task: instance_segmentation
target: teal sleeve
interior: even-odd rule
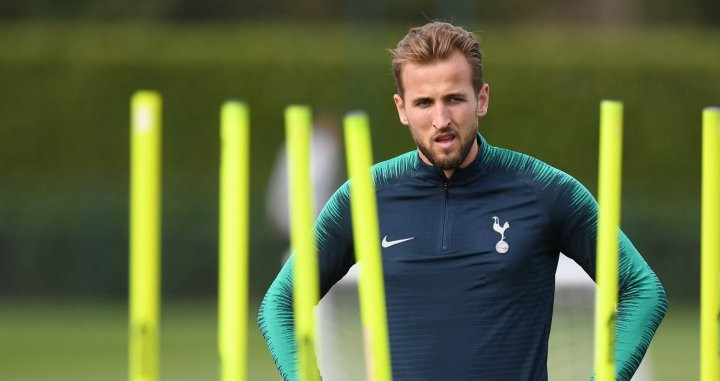
[[[643,358],[656,331],[668,308],[668,301],[664,290],[658,278],[624,233],[619,230],[619,289],[616,324],[615,357],[617,380],[630,380]],[[557,194],[552,219],[556,225],[557,239],[560,251],[577,262],[591,277],[595,280],[597,223],[597,202],[587,189],[574,179],[567,175]]]
[[[289,260],[285,263],[278,275],[268,290],[260,306],[258,317],[258,323],[273,359],[283,379],[287,381],[297,379],[296,372],[296,362],[295,355],[297,350],[294,329],[293,300],[292,271],[294,259],[292,255]]]
[[[295,341],[293,299],[293,270],[294,256],[291,255],[268,290],[261,304],[258,316],[258,323],[273,359],[284,381],[297,381],[296,356],[297,346]],[[320,297],[324,296],[333,284],[343,277],[354,263],[354,254],[352,246],[352,229],[350,222],[348,190],[346,182],[331,198],[324,207],[317,219],[314,229],[318,257],[320,284]]]
[[[620,231],[619,289],[616,326],[616,344],[615,348],[617,380],[630,380],[640,363],[656,331],[668,308],[668,300],[660,281],[624,233]]]

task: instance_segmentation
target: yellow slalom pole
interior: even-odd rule
[[[229,100],[221,107],[221,142],[219,228],[219,334],[218,338],[222,381],[239,381],[247,379],[247,352],[248,276],[249,236],[249,111],[244,103]]]
[[[292,105],[285,110],[287,160],[290,205],[291,243],[295,258],[293,299],[297,348],[297,370],[300,381],[314,381],[318,379],[317,365],[315,355],[314,308],[319,298],[319,288],[318,268],[313,231],[313,196],[310,172],[310,151],[312,127],[312,118],[310,109],[305,106]]]
[[[374,186],[370,171],[373,160],[368,119],[362,111],[346,114],[344,121],[345,143],[349,175],[352,179],[350,193],[356,259],[361,265],[359,287],[362,320],[364,328],[365,350],[367,373],[367,381],[391,381],[392,377],[387,326],[385,297],[381,254],[379,246],[380,237]]]
[[[129,377],[130,381],[154,381],[158,379],[160,276],[161,154],[161,99],[158,93],[150,91],[137,91],[131,99],[131,181],[130,197],[130,288]]]
[[[599,181],[599,212],[597,225],[596,280],[598,287],[595,310],[595,372],[597,381],[614,381],[616,371],[614,361],[616,308],[618,291],[619,230],[620,216],[622,151],[622,135],[623,131],[622,120],[623,107],[621,102],[603,100],[601,104],[600,132]]]
[[[713,107],[703,110],[702,159],[702,200],[701,233],[701,329],[700,337],[701,349],[701,381],[715,381],[720,380],[720,343],[719,338],[720,332],[718,319],[720,318],[720,182],[720,108]]]

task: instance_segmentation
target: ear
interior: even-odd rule
[[[409,123],[405,110],[403,100],[401,96],[397,94],[394,94],[393,99],[396,106],[399,118],[402,124],[407,126]]]
[[[477,97],[478,104],[477,107],[477,113],[478,117],[483,117],[487,114],[489,101],[489,85],[484,83]]]

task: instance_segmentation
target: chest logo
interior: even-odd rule
[[[383,239],[381,244],[383,248],[387,248],[404,242],[414,239],[416,237],[413,237],[402,239],[390,241],[387,241],[387,234]]]
[[[492,217],[494,221],[493,229],[502,236],[500,238],[495,247],[497,252],[503,254],[509,251],[509,244],[505,241],[505,237],[504,232],[510,227],[509,222],[506,221],[501,227],[499,217],[496,216]]]

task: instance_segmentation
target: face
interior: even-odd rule
[[[401,122],[409,127],[412,136],[419,150],[420,157],[427,163],[451,173],[455,168],[467,166],[475,157],[478,149],[476,138],[478,117],[486,116],[489,98],[489,87],[485,83],[479,93],[475,93],[472,83],[472,69],[462,53],[455,53],[446,60],[425,64],[406,63],[401,74],[404,91],[404,98],[395,93],[394,99]]]

